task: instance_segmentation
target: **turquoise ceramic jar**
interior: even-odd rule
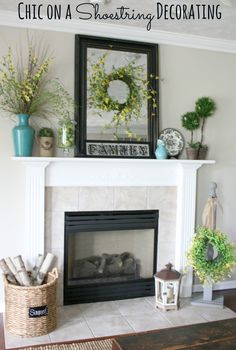
[[[18,114],[17,116],[19,120],[19,124],[13,128],[13,138],[15,154],[16,157],[28,157],[32,156],[33,147],[34,135],[34,129],[29,125],[29,121],[30,115],[28,114]]]
[[[163,141],[159,139],[157,141],[157,147],[155,153],[156,158],[159,159],[166,159],[168,158],[168,154],[164,141]]]

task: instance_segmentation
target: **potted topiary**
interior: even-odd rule
[[[52,129],[47,127],[44,127],[40,129],[38,133],[38,137],[40,150],[40,156],[45,157],[52,157],[53,155],[54,134],[54,133]]]
[[[188,144],[189,148],[186,148],[187,158],[190,159],[205,159],[208,148],[208,145],[203,144],[205,127],[207,118],[213,115],[216,108],[215,102],[211,98],[207,97],[201,97],[196,101],[195,106],[195,111],[191,112],[188,112],[182,116],[181,121],[182,119],[182,126],[189,131],[191,131],[191,140]],[[201,132],[200,141],[196,142],[193,141],[193,131],[200,128]]]
[[[182,121],[182,126],[186,129],[191,132],[191,135],[190,142],[188,142],[188,146],[186,149],[187,158],[190,159],[197,159],[199,144],[199,142],[194,142],[193,138],[194,134],[194,130],[198,129],[200,125],[200,119],[197,113],[195,112],[188,112],[184,114],[181,119]]]
[[[216,105],[214,101],[211,98],[207,97],[202,97],[197,100],[195,104],[195,111],[199,117],[201,122],[201,136],[199,145],[198,150],[198,154],[197,159],[205,159],[208,148],[208,146],[203,144],[204,138],[204,131],[206,123],[207,118],[211,116],[212,116],[216,109]]]

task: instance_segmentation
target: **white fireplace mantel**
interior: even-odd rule
[[[45,229],[45,186],[58,186],[62,187],[71,186],[177,186],[177,216],[176,233],[175,256],[175,268],[181,270],[185,267],[186,263],[185,255],[193,234],[195,225],[196,189],[197,171],[201,166],[216,163],[212,160],[167,160],[145,159],[116,159],[94,158],[70,158],[14,157],[13,159],[24,164],[26,168],[26,190],[25,245],[26,249],[25,254],[27,260],[32,264],[38,253],[44,253]],[[192,277],[191,274],[185,278],[182,294],[184,296],[190,296],[192,291]]]

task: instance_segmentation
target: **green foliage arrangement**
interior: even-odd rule
[[[8,52],[2,59],[0,63],[0,108],[12,114],[21,114],[37,115],[47,117],[50,115],[65,117],[68,113],[74,113],[74,105],[73,100],[58,79],[52,79],[49,75],[50,66],[52,61],[52,57],[46,57],[46,54],[38,54],[35,45],[29,45],[28,51],[26,60],[22,52],[19,58],[15,61],[11,48],[9,48]],[[42,47],[40,52],[43,52]]]
[[[89,90],[92,92],[89,97],[89,106],[95,109],[97,114],[102,117],[101,112],[114,112],[112,120],[110,125],[106,125],[107,128],[115,127],[117,129],[122,126],[125,126],[127,137],[135,137],[134,133],[131,131],[129,126],[131,121],[136,120],[142,117],[141,109],[142,107],[143,101],[147,100],[151,102],[154,111],[157,107],[156,97],[157,93],[152,87],[151,81],[148,81],[144,76],[144,71],[142,66],[136,66],[135,62],[131,61],[127,65],[117,68],[113,67],[109,74],[105,72],[105,62],[107,54],[106,52],[98,61],[97,63],[92,63],[89,72]],[[115,80],[120,80],[127,84],[129,91],[128,97],[125,103],[120,103],[110,97],[108,92],[109,84]],[[150,79],[159,79],[151,74]]]
[[[203,143],[204,137],[204,132],[206,120],[208,117],[212,116],[216,109],[216,105],[214,101],[211,98],[207,97],[202,97],[197,100],[195,104],[195,110],[201,120],[201,137],[200,142],[201,148]]]
[[[216,109],[216,105],[214,101],[209,97],[201,97],[196,101],[195,106],[195,111],[185,113],[181,118],[182,126],[186,129],[191,132],[191,139],[189,143],[188,142],[189,147],[190,147],[199,151],[201,148],[208,148],[207,145],[203,145],[204,138],[204,134],[206,122],[206,119],[211,116],[212,116]],[[199,129],[200,127],[201,131],[200,141],[194,142],[193,138],[193,134],[195,130]]]
[[[222,232],[211,229],[204,227],[199,227],[193,239],[192,244],[188,252],[187,253],[187,257],[189,265],[192,266],[196,274],[199,278],[202,283],[207,284],[215,283],[222,280],[227,277],[230,277],[230,273],[231,273],[236,264],[236,259],[234,245],[229,242],[227,235],[223,234]],[[218,251],[218,256],[211,261],[206,260],[207,244],[210,242],[214,248]]]
[[[67,118],[61,119],[58,124],[59,124],[58,133],[58,147],[64,149],[68,149],[73,147],[75,142],[75,138],[74,133],[75,133],[74,128],[75,124],[68,116]]]
[[[38,133],[38,137],[54,137],[54,134],[53,129],[46,127],[44,127],[40,129]]]
[[[191,132],[191,138],[189,143],[188,143],[190,147],[195,148],[196,143],[193,142],[193,131],[199,128],[200,124],[200,119],[197,113],[195,112],[188,112],[184,114],[181,119],[182,119],[182,126],[186,129]]]

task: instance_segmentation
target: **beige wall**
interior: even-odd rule
[[[181,128],[180,116],[184,113],[194,109],[194,104],[197,98],[203,96],[210,96],[217,102],[217,110],[213,117],[207,119],[205,141],[209,146],[209,150],[208,159],[216,159],[216,165],[212,166],[206,166],[199,171],[198,193],[198,223],[201,223],[201,214],[208,192],[208,185],[209,181],[215,181],[218,185],[218,196],[224,210],[218,213],[218,227],[230,234],[231,238],[236,242],[236,222],[235,207],[236,187],[235,183],[236,173],[236,157],[234,153],[236,150],[235,135],[236,127],[236,56],[233,54],[219,53],[201,50],[166,46],[161,46],[160,55],[160,75],[163,80],[161,83],[161,115],[160,119],[161,129],[167,127],[174,127],[182,131],[187,141],[190,135]]]
[[[213,118],[209,119],[207,124],[206,141],[210,145],[209,159],[216,159],[217,164],[200,169],[199,173],[198,194],[198,221],[199,223],[202,209],[207,196],[209,181],[216,181],[219,187],[218,194],[224,210],[223,216],[220,212],[218,218],[218,227],[222,228],[236,243],[236,218],[234,207],[236,192],[235,180],[236,176],[236,157],[234,151],[236,151],[235,135],[236,125],[236,72],[235,55],[231,54],[211,52],[200,50],[161,45],[160,50],[160,129],[167,127],[174,127],[182,131],[180,117],[183,113],[193,110],[195,100],[199,97],[208,95],[216,100],[218,108]],[[0,245],[0,257],[13,256],[24,251],[21,235],[23,231],[24,209],[24,168],[10,159],[13,154],[11,131],[14,123],[1,112],[0,123],[0,219],[1,226]],[[55,58],[53,67],[54,75],[61,78],[68,90],[73,92],[74,70],[74,34],[69,34],[39,31],[29,31],[38,40],[42,40],[49,45],[49,50]],[[22,29],[14,28],[0,27],[0,57],[6,52],[8,46],[18,47],[26,41],[27,31]],[[184,131],[183,133],[187,140],[188,135]],[[3,300],[1,289],[0,302]]]

